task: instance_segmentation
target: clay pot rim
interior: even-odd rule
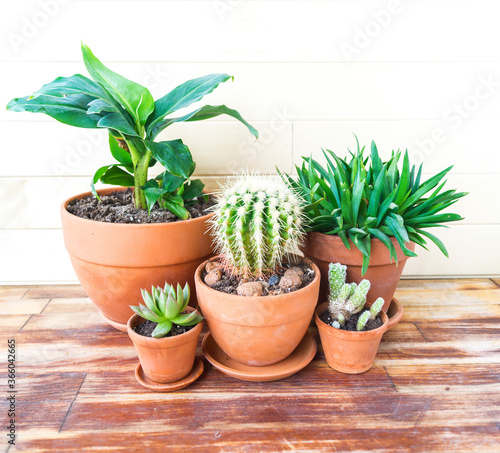
[[[217,294],[222,294],[229,297],[234,298],[240,302],[247,302],[253,304],[255,304],[256,299],[263,303],[268,301],[273,302],[277,300],[289,298],[294,296],[307,289],[317,283],[319,283],[320,275],[320,270],[314,262],[304,255],[303,260],[315,271],[315,278],[306,286],[301,288],[296,291],[286,293],[277,295],[257,296],[243,296],[221,292],[214,289],[209,286],[202,280],[201,275],[202,272],[208,262],[216,261],[220,260],[220,254],[201,263],[196,270],[195,275],[195,282],[198,282],[204,286],[212,296],[217,297]]]
[[[371,330],[358,332],[359,331],[349,331],[335,328],[327,324],[320,319],[319,315],[324,312],[329,302],[324,302],[316,308],[314,316],[317,327],[320,328],[320,325],[327,330],[327,333],[332,336],[342,339],[354,341],[367,341],[379,335],[383,335],[388,329],[389,320],[387,314],[383,310],[380,314],[384,323],[380,327]]]
[[[174,222],[161,222],[144,224],[134,223],[124,223],[104,222],[95,220],[85,219],[70,213],[67,209],[68,204],[73,200],[77,199],[81,199],[93,194],[90,190],[70,197],[63,201],[60,207],[61,216],[70,216],[74,222],[80,222],[83,224],[91,224],[89,223],[111,226],[118,228],[140,228],[144,229],[151,228],[158,228],[159,226],[166,227],[180,224],[184,225],[187,223],[204,222],[215,214],[211,213],[192,219],[181,220]],[[104,195],[114,191],[123,191],[134,187],[128,187],[118,186],[116,187],[109,187],[97,190],[97,194]]]
[[[343,246],[349,251],[338,234],[334,234],[332,235],[325,233],[317,231],[311,231],[306,234],[310,235],[323,236],[331,238],[331,241],[335,241]],[[385,247],[385,246],[381,240],[372,236],[371,238],[371,242],[379,243]],[[399,244],[395,236],[388,236],[391,241],[395,245],[399,245]],[[357,250],[358,250],[355,244],[348,238],[349,243]],[[412,240],[407,243],[412,244]],[[409,256],[405,255],[407,258],[411,258]]]
[[[138,320],[147,321],[137,314],[133,314],[129,319],[127,323],[127,332],[132,342],[137,343],[144,347],[155,348],[155,349],[162,348],[174,348],[180,344],[190,339],[190,337],[194,336],[198,337],[202,329],[203,321],[201,321],[192,329],[179,335],[171,337],[164,337],[160,338],[146,337],[135,332],[132,328],[139,324]],[[196,309],[190,306],[186,307],[186,311],[192,312]]]

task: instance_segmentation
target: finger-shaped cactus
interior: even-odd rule
[[[370,282],[367,280],[362,280],[358,285],[355,283],[345,283],[346,275],[346,266],[337,263],[329,265],[329,274],[328,272],[330,290],[329,301],[329,311],[332,316],[340,326],[344,325],[346,320],[350,318],[353,314],[359,313],[363,309],[366,302],[367,294],[370,288]],[[362,314],[358,319],[358,321],[364,322],[360,330],[364,328],[369,319],[375,319],[381,310],[384,303],[383,298],[378,298],[375,302],[370,310]]]
[[[281,263],[285,255],[296,251],[303,238],[301,201],[283,181],[255,175],[249,176],[239,176],[237,181],[223,189],[213,210],[215,214],[211,221],[215,245],[222,258],[223,265],[233,273],[245,278],[256,277],[272,273]]]
[[[365,311],[359,316],[358,321],[356,326],[356,330],[358,331],[362,331],[365,327],[367,323],[370,319],[370,311]]]
[[[375,319],[382,309],[382,308],[384,304],[384,299],[380,297],[375,300],[375,301],[370,308],[370,319]]]
[[[179,283],[176,288],[166,283],[164,288],[156,287],[152,287],[151,294],[141,288],[141,292],[145,305],[133,306],[129,306],[133,311],[144,319],[157,323],[157,325],[151,335],[154,338],[161,338],[168,334],[174,324],[185,326],[195,325],[204,318],[195,311],[188,313],[183,313],[188,304],[190,296],[190,289],[187,283],[183,289]]]

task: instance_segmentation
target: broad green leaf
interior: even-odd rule
[[[157,188],[149,187],[144,189],[144,193],[145,195],[148,208],[148,214],[150,214],[152,209],[159,198],[163,196],[167,191],[161,188]]]
[[[136,124],[144,126],[149,116],[153,111],[155,107],[154,101],[152,96],[148,89],[114,72],[108,68],[98,59],[94,56],[89,47],[82,43],[82,52],[85,65],[91,77],[102,85],[120,105],[122,105],[135,120]]]
[[[87,113],[90,114],[94,114],[92,113],[99,114],[105,112],[111,113],[112,112],[117,112],[118,114],[118,109],[111,104],[101,99],[95,99],[88,104],[88,108]]]
[[[87,114],[87,105],[96,98],[86,94],[74,94],[63,97],[58,97],[42,95],[32,98],[28,96],[21,98],[16,98],[10,101],[7,106],[7,110],[18,112],[44,113],[62,123],[77,127],[86,128],[97,128],[101,116],[96,114]]]
[[[146,141],[145,143],[151,152],[153,157],[165,167],[165,169],[174,175],[186,178],[189,178],[194,170],[195,165],[188,147],[179,138],[178,140],[164,141],[160,142]]]
[[[185,201],[194,199],[195,198],[200,196],[205,186],[205,185],[201,180],[197,179],[195,180],[191,180],[187,183],[185,184],[185,189],[182,195],[182,197]]]
[[[187,220],[189,217],[189,211],[184,207],[182,197],[180,202],[173,197],[169,196],[163,199],[162,202],[165,208],[167,209],[183,220]]]
[[[148,129],[154,128],[156,124],[163,120],[165,116],[180,109],[185,108],[198,101],[218,87],[219,83],[223,83],[232,78],[229,74],[211,74],[198,78],[189,80],[178,86],[161,98],[156,101],[153,115],[148,119]]]
[[[110,128],[120,132],[127,135],[140,138],[133,127],[127,122],[121,114],[113,112],[114,113],[106,113],[98,122],[97,126],[103,128]]]
[[[112,156],[119,162],[123,164],[132,165],[132,159],[130,153],[121,147],[120,148],[119,144],[116,138],[109,134],[109,145]]]
[[[112,166],[100,177],[100,181],[105,184],[117,185],[125,187],[129,187],[134,186],[134,179],[133,175],[124,170],[117,164]]]
[[[258,131],[245,120],[243,118],[240,113],[233,109],[231,109],[224,105],[210,106],[212,105],[206,105],[183,116],[175,118],[167,118],[148,127],[147,134],[148,139],[153,139],[163,130],[170,125],[178,122],[193,121],[200,121],[212,118],[224,114],[233,117],[245,125],[252,135],[256,138],[258,138]]]

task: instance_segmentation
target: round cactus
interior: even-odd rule
[[[236,274],[244,278],[257,277],[272,273],[281,263],[284,256],[297,251],[303,237],[301,200],[281,181],[261,176],[240,176],[236,182],[225,187],[218,197],[214,210],[215,214],[211,221],[216,249],[220,253],[224,266]]]

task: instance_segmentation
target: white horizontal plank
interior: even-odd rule
[[[293,145],[294,162],[299,165],[302,161],[301,156],[308,156],[312,154],[313,158],[323,161],[322,148],[331,150],[340,156],[348,156],[348,149],[356,151],[355,133],[361,145],[369,151],[372,139],[376,142],[380,155],[385,159],[389,158],[392,150],[408,149],[411,162],[417,164],[424,162],[424,173],[435,173],[453,164],[453,173],[484,174],[500,172],[500,146],[497,142],[497,121],[464,120],[458,125],[442,119],[433,121],[352,121],[324,122],[294,122]],[[444,134],[436,134],[435,130],[442,130]]]
[[[3,145],[3,161],[0,167],[0,176],[54,176],[58,178],[69,176],[91,176],[99,167],[115,162],[109,151],[107,132],[93,129],[72,128],[57,122],[0,122],[0,132],[5,138]],[[245,126],[235,120],[228,122],[213,121],[179,124],[174,124],[160,135],[158,140],[170,140],[180,138],[188,145],[197,164],[196,174],[231,174],[236,171],[258,169],[265,172],[274,172],[276,163],[285,171],[292,170],[292,124],[276,115],[268,121],[251,122],[259,130],[260,138],[257,142]],[[159,172],[161,168],[158,164],[155,171]]]
[[[235,82],[224,84],[206,98],[206,103],[217,104],[221,103],[238,109],[248,121],[269,121],[276,115],[284,116],[288,121],[310,120],[314,121],[337,120],[440,120],[445,117],[454,125],[463,118],[472,119],[500,119],[500,63],[477,62],[473,63],[324,63],[314,64],[292,63],[227,63],[114,63],[110,65],[112,69],[148,86],[156,97],[164,94],[176,85],[190,78],[216,72],[226,72],[235,76]],[[42,85],[61,75],[68,76],[77,72],[85,72],[82,63],[45,62],[41,63],[11,63],[2,75],[3,83],[0,87],[0,102],[6,104],[13,97],[31,94]],[[0,109],[0,120],[19,121],[46,120],[45,115],[9,112]]]
[[[60,178],[38,177],[36,178],[0,178],[0,195],[1,205],[0,228],[10,229],[19,228],[25,229],[50,228],[60,228],[59,207],[63,200],[79,193],[90,191],[90,177],[68,177]],[[500,179],[498,175],[451,175],[448,179],[447,187],[470,193],[451,208],[451,212],[456,212],[466,218],[459,224],[464,225],[482,225],[495,224],[500,225],[500,209],[492,205],[491,200],[492,194],[500,194]],[[218,182],[226,181],[226,176],[212,177],[203,176],[203,180],[207,185],[207,190],[216,190]]]
[[[2,4],[0,26],[5,36],[0,45],[0,54],[4,59],[22,61],[79,60],[79,43],[82,38],[104,59],[114,61],[138,60],[155,61],[347,61],[437,61],[498,60],[494,44],[500,41],[500,32],[496,20],[498,13],[497,2],[470,0],[451,3],[447,0],[421,1],[290,1],[128,1],[122,2],[112,1],[25,0]],[[147,45],[137,45],[138,39],[147,35]],[[132,29],[135,33],[122,33]]]
[[[418,258],[409,258],[403,273],[407,276],[428,276],[433,277],[466,275],[470,276],[489,275],[500,275],[500,242],[498,238],[500,234],[500,225],[465,225],[455,224],[448,229],[440,228],[432,228],[432,233],[440,238],[445,245],[449,253],[448,259],[431,243],[428,252],[417,246]]]
[[[0,284],[16,284],[20,282],[25,282],[29,284],[68,283],[76,283],[77,279],[72,267],[69,256],[64,248],[62,230],[56,229],[52,230],[0,230]]]
[[[500,264],[498,258],[500,254],[500,243],[498,239],[500,232],[500,226],[478,226],[456,225],[448,230],[443,229],[436,233],[446,245],[451,255],[448,260],[432,245],[429,252],[418,248],[418,258],[409,258],[404,271],[405,277],[481,276],[498,276],[500,272]],[[0,230],[0,284],[32,284],[75,283],[76,281],[68,256],[64,249],[61,230]]]

